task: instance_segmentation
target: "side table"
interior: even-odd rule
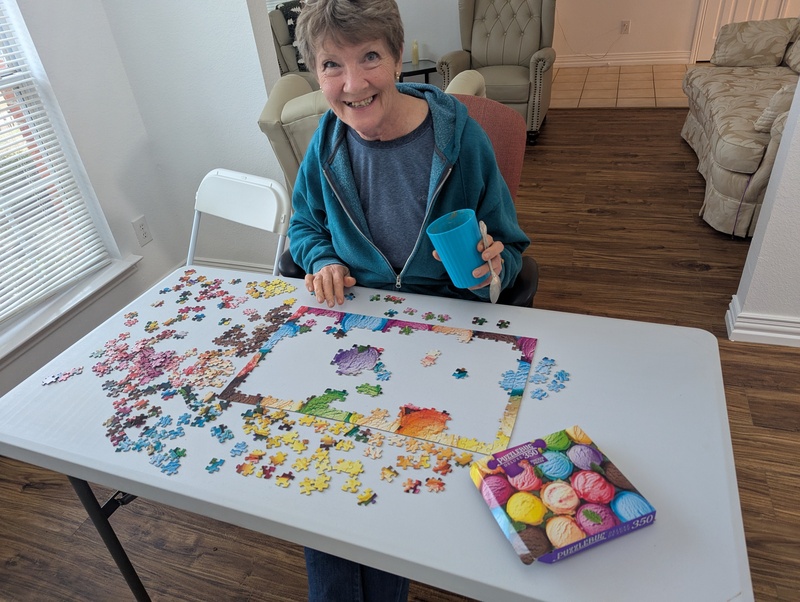
[[[437,62],[430,60],[420,60],[416,65],[409,61],[402,64],[402,70],[399,77],[399,81],[404,81],[404,78],[417,75],[424,75],[424,79],[425,83],[429,83],[429,74],[436,71]]]

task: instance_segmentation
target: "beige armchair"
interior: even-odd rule
[[[290,0],[279,4],[276,8],[269,12],[269,17],[273,39],[281,76],[291,73],[299,75],[308,81],[314,90],[320,88],[313,73],[306,70],[301,58],[294,44],[294,22],[300,9],[300,0]]]
[[[287,74],[279,79],[273,87],[258,121],[260,129],[268,138],[285,176],[286,186],[291,195],[300,164],[321,117],[330,107],[320,90],[314,88],[312,84],[298,74]],[[446,93],[479,96],[486,96],[484,79],[480,74],[470,69],[458,75],[446,89]]]
[[[487,97],[509,106],[522,115],[526,122],[529,142],[535,141],[546,115],[550,102],[552,79],[552,67],[555,60],[555,52],[552,47],[555,21],[555,0],[459,0],[459,21],[462,49],[447,53],[439,59],[437,69],[443,79],[444,88],[462,71],[470,69],[478,71],[485,79]]]

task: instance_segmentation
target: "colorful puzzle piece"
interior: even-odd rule
[[[367,489],[362,493],[357,495],[358,504],[366,506],[367,505],[376,503],[377,495],[371,489]]]
[[[345,482],[341,489],[348,492],[357,493],[362,483],[354,477],[350,477]]]
[[[210,475],[219,471],[223,464],[225,464],[225,460],[221,460],[217,458],[211,458],[211,460],[206,467],[206,469]]]
[[[426,480],[426,486],[428,490],[435,493],[438,493],[445,490],[445,484],[443,480],[436,478],[431,477]]]
[[[423,483],[419,480],[408,478],[403,484],[403,488],[406,493],[410,493],[417,494],[420,492],[420,488]]]
[[[382,467],[380,475],[380,479],[385,481],[392,482],[394,478],[400,475],[393,467],[389,466],[390,467]]]

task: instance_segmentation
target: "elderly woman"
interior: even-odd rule
[[[511,196],[498,168],[489,139],[460,102],[431,85],[397,83],[401,69],[404,38],[403,26],[395,0],[306,0],[295,29],[299,48],[310,70],[315,72],[331,109],[321,119],[295,181],[289,237],[292,256],[306,272],[306,286],[322,304],[343,304],[345,288],[355,285],[477,300],[489,298],[490,268],[485,264],[475,269],[473,277],[486,279],[472,290],[455,288],[424,231],[433,220],[456,209],[472,208],[489,230],[488,246],[478,243],[477,249],[501,277],[503,287],[512,285],[521,267],[521,254],[530,242],[518,226]],[[306,548],[310,600],[406,600],[408,580]]]
[[[314,71],[332,110],[323,116],[302,164],[294,187],[293,210],[289,231],[291,255],[306,272],[306,286],[320,302],[331,306],[344,301],[344,288],[355,285],[477,300],[488,298],[491,277],[487,263],[475,269],[473,276],[486,279],[472,290],[454,287],[424,230],[435,219],[456,209],[471,208],[486,224],[490,235],[487,249],[479,242],[478,250],[500,276],[503,288],[512,285],[521,267],[521,254],[530,242],[517,223],[513,201],[498,168],[489,139],[460,102],[429,84],[396,83],[401,72],[404,32],[395,0],[306,0],[295,29],[299,48],[310,70]]]

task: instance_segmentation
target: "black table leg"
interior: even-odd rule
[[[142,602],[150,602],[149,596],[108,520],[108,516],[119,506],[136,498],[123,493],[121,498],[116,495],[109,501],[114,503],[108,512],[105,507],[101,507],[88,483],[84,480],[68,476],[70,482],[123,576],[137,601]]]

